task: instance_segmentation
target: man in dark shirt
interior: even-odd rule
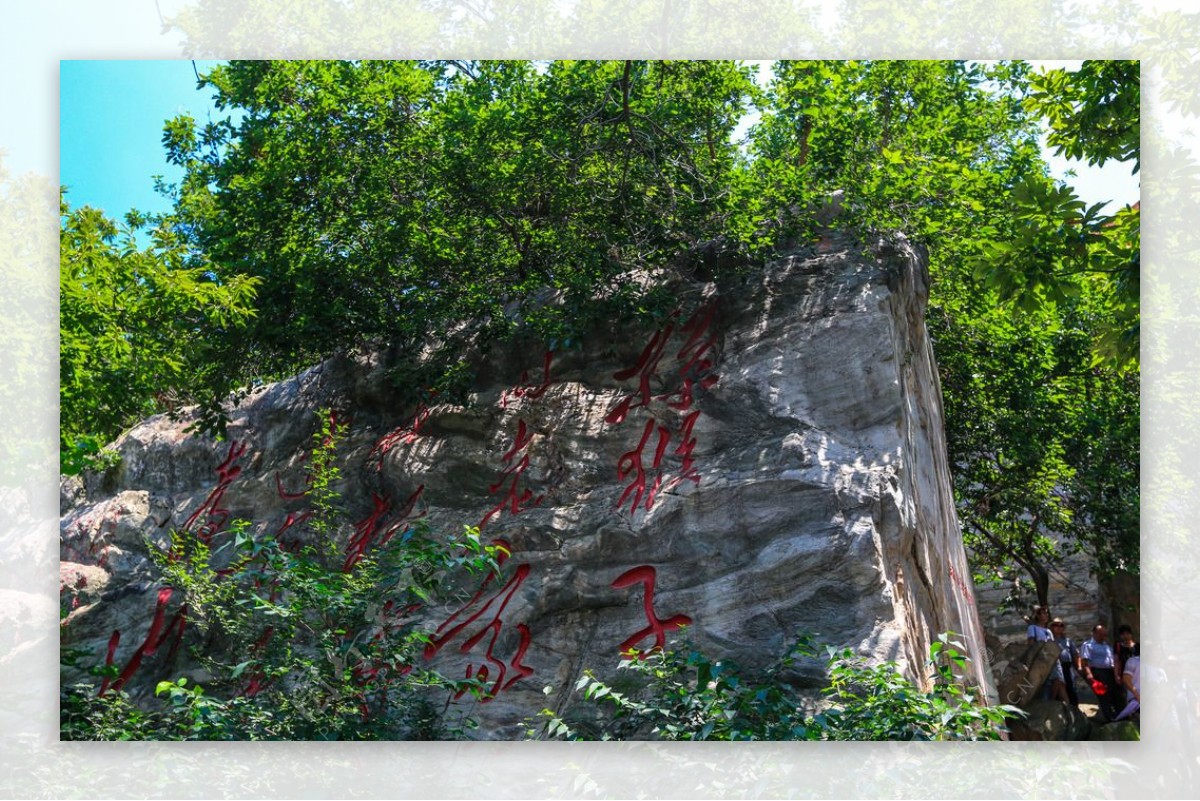
[[[1063,672],[1063,678],[1069,701],[1072,706],[1078,706],[1079,701],[1075,686],[1073,671],[1074,666],[1078,663],[1079,655],[1078,649],[1071,639],[1065,635],[1065,622],[1060,618],[1055,618],[1050,625],[1050,630],[1056,642],[1061,648],[1060,662]]]

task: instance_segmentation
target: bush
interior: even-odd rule
[[[451,680],[423,667],[422,651],[430,639],[420,626],[417,611],[431,601],[444,597],[458,575],[499,569],[497,547],[482,544],[477,529],[467,528],[460,537],[437,537],[419,520],[368,551],[364,546],[340,548],[352,535],[340,509],[334,453],[343,430],[325,413],[313,443],[308,494],[312,514],[304,523],[304,536],[291,546],[268,534],[253,535],[250,524],[239,520],[208,542],[189,532],[174,532],[166,552],[150,547],[163,582],[184,595],[190,628],[205,636],[192,655],[212,678],[202,687],[184,677],[157,683],[155,697],[141,708],[119,687],[99,691],[87,684],[66,689],[61,700],[63,739],[427,739],[453,737],[469,720],[443,720],[439,712],[441,692],[484,694],[487,688],[477,680]],[[114,678],[115,665],[93,668],[98,677]],[[64,661],[79,655],[65,652]]]
[[[611,686],[587,670],[576,685],[594,716],[579,709],[569,711],[570,724],[547,709],[540,714],[547,720],[540,735],[551,739],[768,740],[999,740],[1005,731],[1005,718],[1022,713],[1011,706],[988,707],[958,676],[968,660],[962,646],[943,633],[932,645],[927,663],[933,688],[925,693],[902,676],[895,663],[871,664],[848,649],[824,648],[829,683],[819,704],[785,679],[799,658],[815,658],[819,652],[810,638],[803,638],[790,652],[750,679],[731,661],[713,661],[694,650],[686,655],[662,650],[632,654],[617,667],[629,673]]]

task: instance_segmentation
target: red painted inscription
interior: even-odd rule
[[[649,637],[654,636],[654,648],[664,648],[667,629],[683,627],[692,623],[692,619],[686,615],[678,614],[666,619],[659,619],[654,610],[654,596],[656,577],[656,570],[653,566],[643,565],[629,570],[613,581],[611,586],[615,589],[621,589],[639,584],[643,584],[643,606],[648,625],[631,636],[621,643],[618,649],[620,653],[627,654],[635,649],[636,644]]]

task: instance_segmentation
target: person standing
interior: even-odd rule
[[[1117,674],[1123,678],[1124,667],[1128,660],[1140,654],[1140,649],[1134,638],[1132,627],[1128,624],[1122,624],[1117,629],[1118,638],[1115,646],[1116,662],[1115,666]]]
[[[1078,649],[1071,639],[1065,635],[1065,624],[1062,619],[1056,617],[1051,621],[1050,630],[1056,642],[1062,650],[1060,656],[1060,664],[1068,700],[1071,705],[1077,707],[1079,703],[1078,695],[1075,688],[1073,670],[1079,659],[1079,653]]]
[[[1029,620],[1027,631],[1027,642],[1047,642],[1054,639],[1049,627],[1050,617],[1049,608],[1039,605],[1033,607]],[[1054,668],[1048,676],[1041,692],[1041,697],[1068,703],[1069,698],[1065,685],[1065,681],[1060,661],[1056,662]]]
[[[1049,629],[1050,614],[1048,607],[1037,605],[1032,608],[1028,619],[1027,634],[1027,642],[1041,642],[1048,641],[1053,638]]]
[[[1086,680],[1090,682],[1100,681],[1105,692],[1096,691],[1101,711],[1107,721],[1112,721],[1124,705],[1123,698],[1116,676],[1114,650],[1107,640],[1107,629],[1101,624],[1097,624],[1093,629],[1091,638],[1084,642],[1080,649],[1080,661],[1083,674]]]
[[[1140,710],[1140,657],[1135,655],[1130,657],[1124,664],[1122,678],[1123,684],[1128,694],[1132,696],[1128,702],[1114,720],[1121,720],[1139,714]],[[1140,714],[1135,720],[1140,722]]]

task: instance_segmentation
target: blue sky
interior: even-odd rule
[[[1099,202],[1108,202],[1105,211],[1111,214],[1124,205],[1131,205],[1140,199],[1140,174],[1132,174],[1132,164],[1113,161],[1107,161],[1103,167],[1089,166],[1083,161],[1069,160],[1046,151],[1044,134],[1042,142],[1044,156],[1053,175],[1068,181],[1078,196],[1090,205]],[[1058,60],[1044,61],[1032,60],[1031,64],[1038,70],[1063,69],[1069,71],[1077,70],[1082,62],[1078,60]]]
[[[181,171],[167,164],[161,142],[163,122],[181,113],[189,113],[202,123],[217,113],[212,108],[212,90],[198,90],[192,60],[170,61],[62,61],[60,76],[61,143],[60,182],[69,187],[67,197],[72,206],[91,205],[102,209],[117,221],[132,208],[148,212],[166,211],[170,204],[153,190],[153,175],[162,175],[170,182],[181,177]],[[1084,162],[1070,162],[1046,154],[1053,172],[1061,178],[1072,168],[1078,174],[1069,181],[1086,202],[1114,201],[1117,207],[1138,200],[1138,176],[1131,176],[1129,165],[1110,162],[1102,169],[1088,167]],[[199,60],[194,67],[203,73],[219,62]],[[1056,66],[1060,63],[1039,62],[1046,66]]]
[[[74,206],[91,205],[102,209],[111,217],[118,220],[133,207],[148,212],[168,210],[169,202],[154,191],[153,175],[162,175],[169,181],[178,181],[183,172],[167,163],[161,141],[164,121],[187,112],[203,124],[212,113],[212,89],[199,90],[192,60],[173,61],[62,61],[60,73],[60,182],[68,187],[67,200]],[[194,65],[202,74],[218,62],[197,61]]]

